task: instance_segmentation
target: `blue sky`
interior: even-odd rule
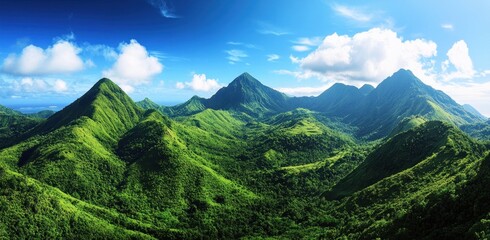
[[[460,1],[403,1],[250,0],[246,1],[214,0],[203,1],[177,0],[66,1],[16,0],[0,2],[0,104],[8,106],[21,106],[25,109],[37,106],[51,106],[54,110],[76,99],[102,77],[109,77],[117,83],[137,101],[147,97],[161,104],[173,104],[185,101],[194,95],[208,97],[243,72],[248,72],[267,85],[291,95],[317,95],[337,81],[361,87],[365,83],[376,85],[401,67],[410,69],[427,84],[444,91],[461,104],[468,103],[490,117],[490,30],[490,2],[481,0],[464,3]]]

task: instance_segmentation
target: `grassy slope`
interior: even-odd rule
[[[365,158],[372,145],[357,147],[354,139],[338,131],[353,132],[317,113],[300,109],[265,118],[255,119],[237,112],[199,108],[195,113],[172,120],[155,111],[143,112],[121,91],[108,80],[102,80],[89,92],[64,110],[64,114],[56,114],[31,133],[31,138],[7,149],[0,150],[1,167],[0,180],[5,185],[0,199],[10,202],[10,206],[2,204],[0,210],[9,218],[0,221],[0,234],[16,231],[14,221],[33,221],[37,227],[31,229],[26,225],[21,225],[33,236],[57,237],[48,229],[55,229],[65,237],[74,234],[90,237],[92,235],[125,237],[190,238],[237,238],[245,236],[326,237],[370,238],[394,235],[391,231],[418,214],[423,214],[438,204],[424,205],[433,195],[443,196],[460,191],[472,179],[482,179],[483,174],[478,174],[483,148],[449,125],[435,122],[422,123],[418,118],[410,119],[393,138],[375,149],[358,169],[351,173]],[[350,195],[337,203],[323,200],[321,195],[342,180],[332,191],[338,196]],[[487,225],[474,223],[487,217],[480,214],[465,225],[480,231]],[[58,215],[78,219],[81,225],[79,229],[66,225],[66,218],[54,219]],[[26,179],[38,187],[23,189],[20,179]],[[261,100],[250,105],[254,111],[269,104]],[[28,205],[40,199],[41,212]],[[398,234],[410,233],[414,226],[406,225],[406,231]],[[57,201],[69,207],[56,208]],[[19,196],[29,196],[25,202]],[[460,198],[471,203],[472,198]],[[51,186],[59,187],[63,193]]]
[[[194,127],[187,127],[180,123],[173,123],[155,111],[148,112],[138,124],[134,123],[140,118],[139,109],[131,102],[126,102],[127,96],[113,87],[112,83],[105,80],[65,110],[65,114],[55,115],[35,131],[42,132],[50,130],[46,135],[36,135],[21,143],[0,151],[0,156],[10,171],[17,171],[60,189],[78,198],[100,206],[118,209],[119,212],[150,224],[151,228],[143,230],[148,234],[159,237],[167,236],[168,229],[175,227],[185,229],[186,238],[219,234],[215,226],[232,220],[235,213],[257,196],[236,183],[225,178],[213,169],[223,170],[210,160],[205,159],[206,155],[199,154],[202,149],[187,149],[186,143],[177,135],[182,135],[188,139],[201,136],[210,140],[214,137],[207,135],[211,128],[216,129],[214,136],[221,136],[211,147],[222,149],[224,145],[221,141],[228,141],[237,131],[226,134],[226,130],[221,123],[227,123],[232,117],[225,111],[209,111],[189,121],[193,123],[202,119],[202,126],[207,127],[205,120],[210,125],[204,130]],[[230,237],[236,237],[229,228],[219,232]],[[213,120],[209,120],[208,116],[215,116]],[[227,217],[216,217],[227,213]],[[214,142],[206,140],[207,145]],[[62,127],[59,121],[66,123]],[[193,141],[202,141],[203,137]],[[236,221],[244,221],[238,217]],[[170,126],[175,125],[175,130]]]
[[[416,143],[418,138],[425,138],[425,130],[437,134],[438,138],[426,139],[426,146],[422,149],[431,149],[414,164],[402,162],[395,159],[404,160],[400,158],[391,158],[389,151],[384,160],[389,162],[382,163],[381,168],[389,172],[377,171],[374,176],[384,175],[374,179],[365,173],[371,172],[371,167],[376,167],[376,163],[381,164],[378,160],[370,157],[332,191],[338,196],[360,190],[343,199],[337,207],[330,213],[342,220],[334,231],[324,231],[325,236],[331,237],[345,235],[351,238],[371,239],[382,236],[386,237],[393,236],[393,232],[389,233],[390,229],[395,230],[395,224],[404,218],[414,208],[423,207],[433,196],[450,194],[459,189],[464,188],[467,182],[475,177],[484,154],[484,147],[469,138],[459,130],[454,128],[449,125],[438,122],[428,122],[415,129],[398,135],[376,150],[374,154],[381,149],[394,144],[405,143]],[[398,155],[409,157],[411,149],[410,145]],[[356,177],[358,181],[350,181],[349,177]],[[359,181],[366,181],[366,184],[359,185]],[[393,166],[387,169],[382,166]],[[395,171],[388,171],[391,169],[398,169]],[[403,158],[407,161],[411,158]],[[434,235],[440,237],[444,235]]]
[[[453,134],[453,129],[450,125],[435,121],[431,121],[421,125],[418,127],[395,136],[379,147],[367,157],[365,161],[342,181],[336,185],[330,194],[331,198],[339,198],[350,195],[355,192],[392,175],[414,166],[428,158],[436,155],[443,151],[447,145],[452,143],[450,134]]]
[[[137,231],[149,227],[144,224],[111,211],[83,202],[64,193],[57,189],[24,175],[13,172],[1,166],[0,167],[0,213],[0,235],[12,238],[40,238],[44,239],[67,238],[99,238],[140,239],[152,239],[152,237]]]

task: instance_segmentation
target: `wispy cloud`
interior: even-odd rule
[[[166,60],[174,62],[180,62],[189,60],[189,59],[181,57],[173,56],[161,51],[149,51],[150,55],[155,57],[159,59],[160,60]]]
[[[294,45],[293,44],[292,49],[299,52],[304,52],[310,50],[310,47],[309,46],[301,45]]]
[[[168,18],[181,18],[175,13],[175,9],[173,5],[170,0],[145,0],[154,7],[158,9],[163,17]]]
[[[258,48],[257,46],[253,44],[246,43],[240,42],[230,41],[225,44],[236,46],[243,46],[247,48],[253,49],[257,49]]]
[[[241,62],[243,58],[249,57],[245,51],[236,49],[230,49],[232,50],[227,50],[226,52],[228,55],[227,59],[228,59],[230,64],[233,64],[237,62]]]
[[[258,22],[259,27],[257,31],[262,34],[268,35],[272,35],[279,36],[291,34],[291,32],[268,23],[264,22]]]
[[[268,55],[267,56],[267,61],[272,62],[276,61],[276,60],[280,59],[280,56],[276,54],[270,54]]]
[[[322,39],[321,37],[313,37],[309,38],[307,37],[304,37],[300,38],[295,41],[292,42],[299,45],[316,46],[321,45]]]
[[[334,12],[343,17],[359,22],[368,22],[372,20],[373,16],[369,14],[366,13],[360,9],[348,6],[336,4],[335,4],[331,6],[333,7],[331,8],[335,11]]]
[[[322,42],[322,38],[318,37],[313,37],[309,38],[307,37],[298,38],[298,39],[292,42],[296,45],[293,45],[291,48],[295,51],[301,52],[308,51],[313,47],[319,46]]]
[[[446,23],[444,24],[443,24],[440,26],[444,29],[449,30],[454,30],[454,26],[452,24]]]

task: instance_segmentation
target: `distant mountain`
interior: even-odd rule
[[[146,110],[151,109],[153,109],[158,110],[161,106],[154,102],[148,98],[146,98],[141,101],[137,102],[136,101],[136,106],[137,105],[142,108]]]
[[[43,110],[36,113],[32,113],[28,114],[25,114],[30,117],[46,119],[53,115],[54,113],[55,115],[55,111],[49,110]]]
[[[336,83],[331,87],[315,98],[315,103],[310,108],[317,111],[326,113],[332,116],[341,116],[343,117],[352,113],[357,110],[355,108],[363,99],[363,95],[358,88],[340,83]]]
[[[458,104],[447,95],[441,91],[436,90],[425,84],[408,70],[401,69],[379,84],[376,89],[372,90],[360,104],[350,120],[349,120],[360,128],[359,135],[371,138],[378,138],[386,135],[403,119],[415,115],[422,116],[430,120],[438,120],[450,122],[454,124],[459,125],[481,121],[479,117],[465,110],[462,106]]]
[[[30,130],[39,124],[43,120],[27,116],[19,112],[1,105],[0,106],[0,147],[4,147],[16,141],[18,137],[22,135]]]
[[[367,84],[364,84],[359,90],[360,93],[365,96],[372,92],[375,88],[371,85]]]
[[[12,115],[20,115],[23,114],[19,112],[4,106],[0,105],[0,113]]]
[[[156,109],[168,116],[188,116],[202,111],[209,108],[223,110],[231,110],[245,113],[253,117],[261,117],[293,110],[297,108],[303,108],[323,113],[325,116],[337,118],[358,129],[356,136],[364,138],[378,139],[389,135],[398,123],[407,117],[420,116],[429,120],[440,120],[450,122],[458,126],[483,121],[482,117],[474,111],[468,111],[441,91],[436,90],[425,84],[408,70],[401,69],[390,77],[381,82],[376,88],[368,84],[363,85],[360,89],[353,86],[337,83],[316,97],[290,97],[264,85],[248,73],[244,73],[237,77],[226,87],[222,88],[210,98],[206,99],[195,96],[183,104],[170,107],[157,106],[147,98],[138,104],[146,109]]]
[[[477,110],[472,106],[468,104],[463,104],[462,107],[468,112],[476,116],[477,116],[482,119],[488,119],[487,117],[483,115]]]
[[[205,101],[205,106],[214,109],[226,109],[242,111],[253,116],[257,116],[268,113],[276,113],[288,110],[287,99],[289,98],[284,94],[277,91],[264,85],[247,73],[243,73],[232,81],[228,86],[221,89],[209,99]]]
[[[184,103],[172,107],[168,107],[163,111],[166,113],[170,115],[171,116],[186,116],[194,114],[203,111],[208,107],[205,106],[206,102],[206,99],[198,97],[199,96],[193,96],[193,97]]]

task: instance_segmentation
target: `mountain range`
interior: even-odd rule
[[[317,97],[291,97],[264,85],[246,72],[208,99],[195,96],[183,104],[171,107],[161,106],[148,99],[135,103],[122,89],[109,79],[101,79],[85,94],[59,112],[28,116],[0,106],[0,235],[14,238],[202,239],[271,238],[371,239],[376,238],[399,239],[483,239],[490,234],[490,193],[488,189],[490,122],[472,108],[460,105],[444,93],[426,85],[409,71],[401,69],[375,87],[368,85],[359,88],[342,84],[335,84]]]
[[[233,80],[228,86],[221,89],[209,99],[200,98],[196,96],[184,103],[173,107],[163,108],[147,99],[138,103],[142,107],[147,109],[151,108],[159,110],[171,116],[182,116],[196,113],[208,108],[218,110],[231,110],[245,113],[254,117],[267,117],[274,114],[293,110],[297,108],[303,108],[322,113],[327,117],[340,119],[340,121],[358,128],[355,137],[364,137],[372,140],[384,137],[403,119],[414,115],[418,115],[430,120],[439,120],[449,122],[459,126],[465,124],[473,124],[486,119],[469,105],[461,106],[443,92],[436,90],[425,84],[408,70],[401,69],[375,87],[365,85],[359,89],[353,86],[337,83],[316,97],[290,97],[262,84],[248,73],[244,73]]]

